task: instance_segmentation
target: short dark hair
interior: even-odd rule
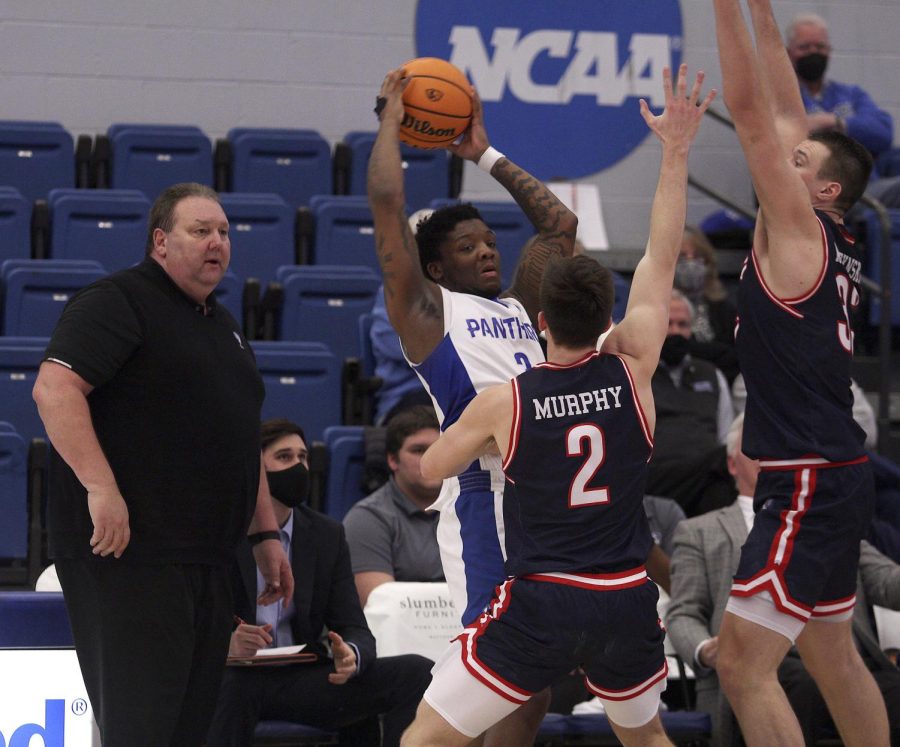
[[[555,257],[547,264],[540,287],[540,306],[555,343],[567,347],[576,348],[595,344],[601,333],[608,327],[614,302],[614,286],[611,272],[597,261],[584,255],[563,258]]]
[[[167,233],[173,229],[175,220],[175,210],[178,204],[183,200],[190,197],[201,197],[220,203],[218,194],[210,187],[198,183],[191,182],[175,184],[165,189],[159,194],[154,203],[149,214],[147,241],[145,248],[145,255],[149,256],[153,252],[154,242],[153,236],[155,229],[159,228]]]
[[[261,425],[260,446],[261,450],[265,450],[276,441],[288,435],[298,435],[303,441],[305,445],[309,446],[302,427],[287,419],[283,418],[277,418],[264,421]]]
[[[385,444],[386,453],[394,456],[399,452],[407,438],[417,432],[424,429],[439,429],[439,424],[433,407],[426,405],[417,405],[401,410],[391,418],[386,427]]]
[[[873,158],[867,149],[856,140],[841,132],[833,131],[817,132],[810,136],[809,140],[822,143],[831,152],[819,171],[817,177],[837,181],[841,186],[841,192],[834,206],[843,212],[849,210],[859,199],[866,189],[873,166]]]
[[[421,267],[426,277],[433,280],[427,269],[427,265],[432,262],[441,260],[440,247],[457,224],[466,220],[484,220],[478,210],[470,203],[461,203],[444,207],[434,211],[431,215],[418,223],[415,237],[418,248]]]

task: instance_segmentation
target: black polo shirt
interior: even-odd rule
[[[94,387],[88,398],[93,425],[129,510],[131,541],[119,562],[227,564],[249,523],[255,505],[259,476],[259,427],[264,388],[250,348],[233,317],[210,296],[204,309],[180,290],[157,262],[148,257],[142,264],[110,276],[83,289],[66,305],[44,357],[68,366]],[[55,453],[51,460],[49,531],[51,556],[59,558],[92,557],[89,542],[93,527],[87,507],[86,491],[65,462]]]

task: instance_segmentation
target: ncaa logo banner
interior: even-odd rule
[[[419,0],[415,25],[417,55],[449,59],[472,81],[481,96],[489,136],[494,144],[538,178],[572,180],[607,169],[629,155],[650,133],[639,113],[637,100],[644,97],[657,114],[664,106],[662,71],[667,64],[675,70],[681,61],[682,21],[679,0]]]

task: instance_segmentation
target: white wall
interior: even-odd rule
[[[373,100],[385,71],[414,55],[414,0],[142,0],[0,0],[0,119],[58,120],[74,134],[103,132],[111,122],[195,123],[214,139],[235,126],[311,127],[335,143],[350,129],[374,129]],[[900,0],[818,0],[776,2],[775,13],[782,27],[798,11],[815,11],[830,21],[834,51],[830,71],[836,79],[860,83],[900,122],[900,48],[895,37],[900,24]],[[626,160],[592,179],[600,186],[611,243],[619,247],[643,246],[657,166],[657,150],[651,138]],[[733,133],[712,121],[706,121],[695,148],[690,171],[748,208],[751,198],[748,178]],[[682,0],[686,62],[707,71],[709,84],[720,87],[711,0]],[[468,166],[465,176],[466,197],[498,197],[502,194],[487,176]],[[697,221],[716,206],[692,191],[688,220]]]

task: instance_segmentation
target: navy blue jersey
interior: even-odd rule
[[[632,569],[645,563],[652,541],[642,503],[652,440],[647,421],[638,403],[629,371],[621,357],[596,352],[569,366],[543,363],[513,379],[514,411],[509,450],[503,465],[507,481],[503,500],[507,550],[506,573],[512,576],[554,571],[598,573]]]
[[[837,462],[855,459],[864,453],[864,431],[853,421],[850,370],[854,338],[849,319],[851,311],[860,301],[858,286],[861,270],[861,250],[844,230],[821,211],[815,211],[822,228],[823,251],[826,255],[823,271],[811,291],[796,299],[778,299],[766,286],[752,251],[745,265],[740,281],[736,343],[740,367],[746,382],[747,399],[742,451],[753,459],[787,459],[814,456]]]

